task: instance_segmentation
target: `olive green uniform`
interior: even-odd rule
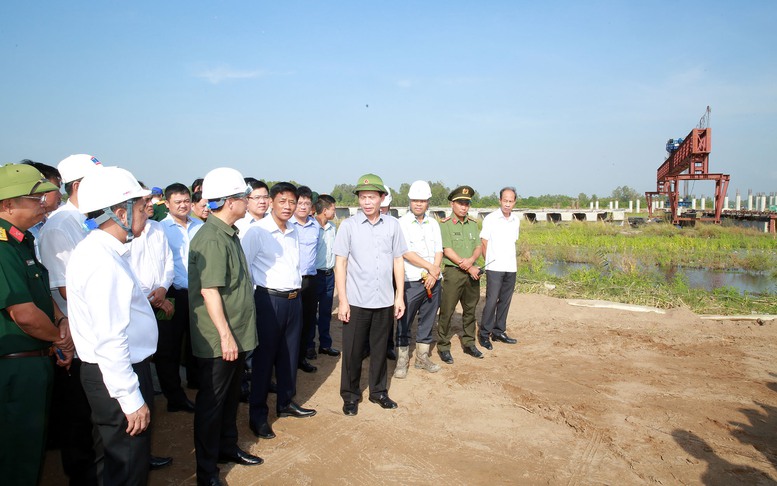
[[[444,256],[443,261],[443,277],[439,319],[437,331],[438,335],[437,349],[441,352],[450,350],[451,342],[450,322],[458,301],[462,306],[462,319],[463,333],[461,337],[461,343],[463,347],[474,345],[476,328],[475,310],[480,296],[480,282],[471,278],[469,274],[459,268],[457,263]],[[469,258],[481,244],[479,237],[479,229],[476,221],[468,217],[462,221],[454,216],[443,220],[440,224],[443,248],[450,248],[462,258]]]
[[[221,341],[218,331],[209,315],[201,292],[202,288],[218,288],[221,295],[224,313],[240,352],[252,351],[257,345],[257,339],[253,284],[244,252],[236,234],[235,228],[214,217],[208,219],[190,243],[188,267],[190,322],[193,355],[200,358],[218,358],[222,356]]]
[[[37,484],[45,451],[45,439],[53,375],[52,362],[47,353],[50,343],[28,336],[10,317],[6,309],[14,305],[32,302],[54,321],[54,311],[47,269],[35,258],[34,239],[28,231],[22,232],[4,219],[0,219],[0,476],[4,484]],[[4,357],[11,354],[40,351],[41,356],[13,357]]]

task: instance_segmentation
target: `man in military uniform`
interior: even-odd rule
[[[479,229],[476,221],[467,216],[474,190],[469,186],[459,186],[449,194],[448,199],[451,203],[452,212],[450,217],[443,220],[440,225],[443,250],[443,285],[438,326],[438,352],[442,361],[448,364],[453,364],[453,358],[450,352],[451,341],[450,322],[457,303],[461,301],[463,333],[460,341],[465,353],[477,358],[483,358],[482,354],[475,345],[476,322],[475,313],[480,294],[480,268],[474,264],[481,255],[481,243],[479,237]]]
[[[0,421],[0,476],[5,484],[38,484],[45,448],[46,425],[54,372],[49,357],[49,348],[52,342],[63,353],[56,363],[61,366],[69,366],[73,350],[67,320],[51,298],[47,270],[35,257],[33,237],[27,230],[43,219],[47,192],[56,190],[56,186],[47,181],[38,170],[28,165],[8,165],[0,167],[0,311]]]

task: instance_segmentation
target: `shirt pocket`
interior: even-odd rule
[[[377,238],[377,250],[381,253],[391,254],[393,249],[393,240],[391,236],[381,236]]]

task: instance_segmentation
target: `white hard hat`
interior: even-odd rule
[[[392,201],[392,197],[391,192],[388,186],[384,185],[385,190],[386,194],[384,199],[383,200],[380,205],[381,208],[389,207]]]
[[[426,181],[422,180],[417,180],[411,184],[408,194],[408,198],[412,200],[429,200],[432,196],[431,189],[429,185]]]
[[[150,191],[142,188],[134,176],[127,170],[117,167],[106,167],[101,170],[88,173],[82,180],[79,192],[79,211],[84,214],[104,209],[129,200],[149,195]]]
[[[86,154],[76,154],[68,157],[59,162],[57,168],[60,174],[63,183],[69,183],[82,178],[96,167],[102,167],[101,163],[96,157]]]
[[[232,168],[221,167],[212,170],[205,175],[202,187],[202,198],[210,200],[218,200],[227,197],[239,194],[250,193],[251,189],[245,182],[245,180],[240,172]]]

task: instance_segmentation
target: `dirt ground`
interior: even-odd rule
[[[299,375],[297,402],[318,411],[313,419],[272,418],[277,439],[257,441],[247,427],[247,405],[240,404],[239,423],[241,447],[266,459],[264,466],[224,466],[221,476],[230,486],[263,484],[308,485],[444,484],[451,485],[549,484],[777,484],[777,322],[707,321],[684,309],[670,311],[663,315],[571,306],[567,301],[544,296],[517,294],[512,302],[507,332],[520,340],[518,345],[495,344],[481,361],[463,354],[455,338],[452,352],[456,363],[433,375],[411,368],[406,380],[390,379],[390,394],[400,407],[388,412],[364,399],[355,418],[343,416],[339,394],[340,359],[321,356],[315,361],[319,372]],[[191,414],[167,414],[163,397],[157,398],[153,453],[174,456],[174,466],[151,473],[151,485],[195,485]],[[44,484],[64,484],[56,452],[47,457]],[[338,348],[342,325],[333,322],[332,333]]]

